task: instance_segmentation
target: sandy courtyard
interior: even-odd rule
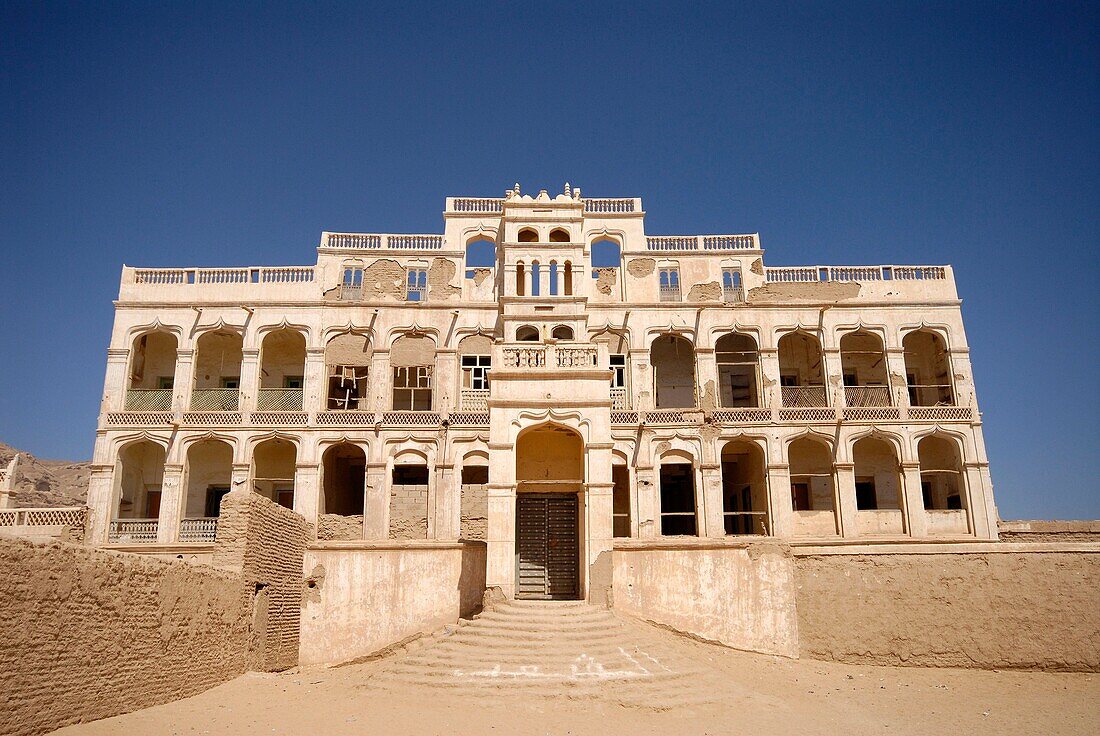
[[[387,675],[406,655],[344,667],[246,675],[197,696],[181,701],[55,732],[67,736],[128,735],[357,734],[596,734],[600,736],[757,733],[842,734],[1100,734],[1100,675],[874,667],[782,659],[730,650],[648,630],[707,675],[677,684],[700,695],[703,702],[665,710],[626,705],[613,697],[579,698],[561,690],[555,698],[510,694],[506,682],[474,695],[457,695],[442,688],[394,683]]]

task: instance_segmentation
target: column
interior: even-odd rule
[[[996,539],[998,534],[997,515],[991,492],[992,486],[988,464],[983,462],[966,462],[965,467],[966,497],[975,535],[981,539]]]
[[[185,490],[184,485],[184,466],[175,464],[165,464],[162,482],[162,491],[157,541],[161,544],[169,544],[174,543],[178,540],[180,523],[184,513]]]
[[[89,513],[84,541],[86,544],[99,545],[107,542],[109,525],[113,515],[114,505],[114,472],[115,466],[110,464],[92,466],[90,475],[87,502]]]
[[[441,465],[437,463],[435,476],[434,491],[429,492],[429,501],[430,505],[434,493],[434,535],[430,529],[429,536],[436,539],[449,541],[458,539],[460,535],[460,488],[459,479],[453,464],[447,464]]]
[[[696,348],[695,352],[696,356],[697,406],[705,410],[712,410],[720,407],[719,385],[715,353],[714,348]]]
[[[500,409],[493,409],[494,419],[490,428],[490,441],[488,447],[490,474],[490,482],[487,486],[487,534],[486,587],[498,587],[507,598],[515,598],[515,524],[516,502],[515,447],[508,439],[507,418]]]
[[[324,348],[308,348],[306,354],[306,358],[303,382],[303,411],[311,413],[324,411],[328,387],[324,360],[325,354]]]
[[[523,273],[524,287],[524,296],[532,296],[532,267],[530,263],[526,264],[525,265]]]
[[[240,370],[240,400],[239,409],[242,413],[255,411],[259,385],[260,351],[256,348],[245,348],[243,352],[242,362]],[[244,421],[250,421],[246,417]]]
[[[769,463],[767,467],[769,510],[769,531],[772,537],[789,538],[793,536],[793,509],[790,476],[790,466],[786,463]]]
[[[178,422],[182,419],[182,413],[189,410],[194,382],[192,377],[194,356],[194,349],[178,349],[173,382],[173,408]]]
[[[456,373],[457,361],[457,351],[453,348],[443,348],[436,351],[432,380],[433,392],[433,410],[445,414],[455,410],[457,403],[455,393],[458,382]]]
[[[769,407],[773,409],[773,419],[778,422],[778,410],[781,406],[781,392],[780,369],[778,358],[778,350],[774,348],[760,348],[759,354],[762,390],[761,403],[763,407]]]
[[[839,348],[829,348],[824,350],[824,378],[828,399],[829,406],[836,408],[839,412],[841,407],[845,406],[843,391],[843,373],[841,357]]]
[[[389,538],[389,485],[387,481],[387,465],[383,463],[367,463],[364,481],[364,538],[371,540],[383,540]]]
[[[637,411],[648,411],[654,408],[653,384],[649,362],[649,351],[644,349],[630,349],[628,356],[628,389],[631,393],[631,408]]]
[[[659,490],[655,471],[652,466],[639,466],[636,470],[638,533],[638,538],[654,538],[660,534],[659,511]]]
[[[374,350],[369,375],[369,389],[370,395],[369,410],[377,412],[388,411],[391,407],[391,397],[393,376],[389,363],[389,350]]]
[[[840,522],[841,536],[848,538],[858,537],[857,516],[857,506],[854,469],[854,463],[835,463],[836,487],[835,503],[837,515]]]
[[[126,372],[129,360],[129,350],[125,348],[110,348],[107,352],[107,361],[101,410],[107,412],[124,411],[126,391],[129,385],[129,377]]]
[[[320,492],[319,473],[316,463],[309,464],[298,464],[295,469],[293,510],[305,518],[307,522],[316,527],[318,520],[318,512]]]
[[[904,502],[903,513],[905,520],[905,526],[910,536],[916,538],[923,538],[928,536],[928,523],[924,505],[919,462],[902,462],[901,467],[903,486],[903,498]]]
[[[539,296],[544,299],[550,296],[550,269],[549,262],[545,264],[540,264],[539,275]]]
[[[949,380],[953,385],[956,406],[976,406],[976,401],[968,348],[954,348],[947,352],[948,363],[951,374]]]
[[[723,490],[721,470],[721,465],[714,463],[704,463],[700,467],[702,481],[702,493],[697,495],[703,503],[698,515],[702,522],[702,527],[699,531],[699,536],[720,538],[725,536]]]
[[[585,487],[585,525],[588,555],[587,598],[590,603],[602,606],[608,605],[613,575],[612,555],[614,542],[613,523],[613,508],[612,443],[589,443],[587,448],[588,482]]]
[[[894,406],[905,408],[909,405],[908,385],[903,351],[900,347],[887,349],[886,356],[888,375],[888,384],[891,388],[891,396]]]

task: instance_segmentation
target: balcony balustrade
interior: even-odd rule
[[[303,404],[303,390],[299,388],[260,388],[257,395],[257,411],[286,412],[298,412],[302,410]]]
[[[504,346],[502,350],[502,365],[506,368],[556,368],[560,369],[577,368],[592,368],[597,365],[598,347],[591,345],[561,344],[557,345]]]
[[[827,396],[826,387],[822,385],[815,386],[781,386],[782,407],[793,408],[814,408],[827,406]]]
[[[844,386],[845,403],[846,407],[887,407],[891,406],[889,386]]]
[[[681,302],[681,293],[678,286],[659,286],[659,297],[661,302]]]
[[[144,412],[148,411],[159,412],[171,411],[172,407],[173,389],[128,389],[125,396],[124,409],[128,412]]]
[[[110,521],[108,533],[108,541],[112,543],[126,544],[131,543],[157,543],[159,523],[159,519],[119,519]]]
[[[212,389],[195,389],[192,394],[190,412],[235,412],[239,410],[240,400],[240,394],[238,388],[216,388]]]
[[[723,290],[723,301],[727,303],[741,303],[745,301],[743,288],[737,287],[725,287]]]
[[[179,542],[215,542],[218,519],[213,517],[183,519],[180,523]]]
[[[487,402],[490,393],[488,389],[462,389],[461,394],[460,409],[464,412],[484,412],[488,411]]]
[[[626,411],[630,409],[629,395],[626,388],[618,387],[614,387],[610,389],[611,403],[611,407],[613,411]]]

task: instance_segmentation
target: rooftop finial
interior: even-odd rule
[[[514,191],[516,196],[519,196],[521,193],[520,189],[520,185],[517,181],[514,185],[513,190]]]
[[[569,183],[570,182],[566,182],[564,186],[564,196],[571,198],[572,196],[571,187]]]

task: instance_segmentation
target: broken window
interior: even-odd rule
[[[855,482],[857,509],[862,510],[877,509],[878,505],[875,487],[875,481],[872,476],[871,478],[857,478]]]
[[[398,411],[430,411],[432,407],[432,393],[431,382],[432,366],[394,367],[393,390],[393,410]]]
[[[843,336],[840,342],[841,359],[845,401],[847,406],[856,407],[879,407],[891,405],[890,391],[887,385],[888,376],[884,346],[880,337],[867,331],[856,331]]]
[[[793,511],[833,511],[835,487],[831,450],[822,442],[808,438],[801,438],[788,445],[788,459],[790,468]]]
[[[922,438],[918,444],[918,455],[925,510],[956,510],[964,508],[962,489],[962,468],[957,443],[944,437],[933,436]]]
[[[364,410],[369,409],[368,380],[368,368],[372,355],[370,343],[366,336],[354,333],[345,333],[332,338],[325,346],[325,360],[327,376],[327,394],[326,407],[329,411]]]
[[[205,517],[216,517],[220,516],[220,507],[223,497],[229,493],[230,489],[226,486],[213,486],[208,488],[206,493],[205,512]]]
[[[612,388],[626,388],[626,360],[627,356],[624,354],[613,354],[609,356],[610,362],[610,367],[613,374],[611,384]]]
[[[793,511],[808,511],[812,509],[810,493],[810,485],[807,481],[791,482]]]
[[[715,352],[718,371],[719,387],[719,400],[722,407],[759,407],[758,380],[759,356],[755,340],[747,335],[731,333],[720,338],[715,345]]]
[[[827,406],[827,394],[824,383],[824,370],[823,355],[820,342],[816,337],[807,333],[796,331],[785,335],[778,341],[778,355],[781,379],[782,406],[799,408]]]
[[[694,480],[693,466],[689,463],[665,463],[660,466],[660,502],[661,535],[697,535]]]
[[[485,465],[465,465],[462,467],[461,482],[462,485],[487,485],[489,481],[489,468]]]
[[[399,486],[426,486],[429,482],[429,471],[427,465],[395,465],[392,472],[392,484]]]

